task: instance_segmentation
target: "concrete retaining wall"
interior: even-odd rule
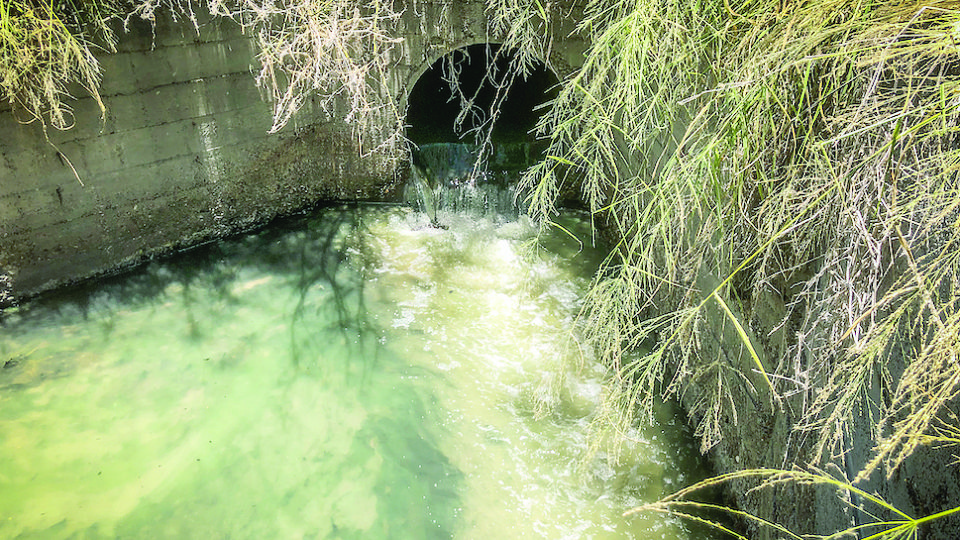
[[[361,158],[350,130],[308,103],[287,129],[276,135],[266,134],[272,123],[271,107],[261,99],[252,75],[256,52],[253,42],[231,21],[215,20],[204,22],[197,33],[191,25],[160,19],[154,37],[152,28],[143,22],[121,39],[118,53],[99,56],[104,75],[100,92],[108,114],[102,122],[98,105],[88,95],[73,102],[75,126],[65,132],[47,128],[48,143],[40,124],[20,125],[18,115],[8,107],[0,109],[0,274],[6,275],[5,297],[8,301],[130,264],[150,255],[182,247],[257,224],[328,198],[382,197],[396,180],[391,163],[376,156]]]

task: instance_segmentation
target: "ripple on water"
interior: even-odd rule
[[[331,208],[281,226],[202,248],[168,261],[152,263],[128,275],[28,305],[8,315],[0,332],[0,359],[12,362],[0,372],[0,537],[265,538],[693,538],[681,525],[662,516],[620,517],[626,508],[658,497],[692,467],[681,435],[657,436],[665,426],[635,432],[616,457],[594,447],[589,427],[602,393],[603,369],[567,339],[598,254],[562,234],[547,241],[550,251],[531,247],[538,230],[526,219],[511,222],[447,215],[445,231],[422,226],[422,218],[402,208]],[[589,239],[586,221],[569,218],[565,228]]]

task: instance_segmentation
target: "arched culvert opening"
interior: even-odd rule
[[[547,104],[557,96],[559,79],[544,63],[536,62],[525,74],[518,71],[517,51],[503,49],[499,44],[476,44],[456,50],[440,58],[420,76],[408,96],[407,123],[407,138],[414,144],[414,160],[418,159],[418,151],[446,144],[446,153],[451,153],[451,145],[458,145],[461,162],[476,156],[481,146],[485,148],[487,165],[490,169],[505,170],[525,168],[539,158],[545,144],[537,140],[533,131]]]

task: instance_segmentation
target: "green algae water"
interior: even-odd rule
[[[445,229],[429,228],[426,217],[401,207],[337,207],[146,266],[124,276],[29,304],[4,315],[0,339],[0,538],[428,539],[573,538],[703,539],[662,514],[621,517],[622,511],[675,490],[698,475],[693,451],[669,413],[659,427],[633,433],[617,459],[591,447],[588,427],[599,403],[604,370],[575,345],[573,322],[598,260],[591,248],[563,233],[535,245],[536,228],[528,221],[448,215]],[[589,238],[588,221],[568,216],[562,225],[579,237]]]

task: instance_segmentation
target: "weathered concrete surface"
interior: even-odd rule
[[[805,405],[827,382],[811,380],[808,387],[799,391],[788,384],[778,384],[782,397],[778,403],[773,404],[747,350],[725,315],[710,304],[706,305],[706,323],[699,336],[700,355],[704,361],[717,360],[744,375],[752,387],[736,377],[726,378],[729,403],[737,405],[737,414],[727,405],[720,416],[724,438],[707,453],[718,474],[761,468],[780,469],[808,468],[814,436],[797,430]],[[756,481],[733,481],[725,490],[732,504],[747,512],[782,525],[795,532],[827,536],[877,520],[852,508],[864,502],[848,492],[828,485],[814,486],[788,482],[756,491]],[[960,480],[956,468],[955,449],[920,447],[889,477],[883,467],[870,478],[856,484],[856,488],[879,496],[916,519],[955,507],[960,499]],[[884,398],[878,389],[887,384],[896,386],[905,366],[901,358],[886,365],[892,379],[882,383],[877,375],[872,385],[873,411],[860,410],[852,423],[851,432],[844,442],[846,452],[819,466],[829,475],[851,483],[872,458],[878,441],[874,434],[880,412],[876,405]],[[745,329],[764,364],[769,368],[781,363],[787,350],[786,302],[775,291],[770,291],[755,299],[749,313],[735,313],[739,320],[749,322]],[[691,382],[683,391],[682,404],[687,411],[696,411],[698,401],[716,391],[715,380]],[[927,540],[956,540],[959,520],[949,519],[923,526],[919,538]],[[758,540],[779,540],[787,536],[771,528],[748,524],[750,538]],[[701,291],[712,291],[720,280],[705,269],[697,285]],[[882,518],[896,518],[867,503],[863,507]],[[849,533],[837,540],[856,540],[857,534]],[[702,419],[702,415],[694,415],[690,422],[696,426]],[[879,530],[872,527],[859,537],[865,537]]]
[[[368,151],[376,144],[359,136],[356,126],[344,124],[309,101],[282,132],[268,136],[273,111],[256,88],[252,71],[258,69],[255,44],[232,20],[201,18],[198,32],[190,22],[160,17],[155,28],[142,22],[121,38],[117,53],[99,55],[104,75],[100,92],[108,113],[102,122],[96,102],[77,88],[72,130],[44,132],[38,124],[24,125],[7,104],[0,105],[0,307],[57,286],[115,270],[149,257],[262,224],[276,216],[302,210],[324,200],[381,200],[395,197],[404,174],[397,161]],[[418,78],[437,58],[463,45],[495,40],[489,34],[486,14],[481,1],[397,0],[406,9],[395,31],[404,41],[395,50],[391,100],[404,107],[407,94]],[[571,19],[556,25],[557,44],[547,64],[561,74],[580,64],[584,43],[565,39],[575,21]]]
[[[190,25],[160,19],[154,43],[149,25],[142,25],[122,39],[117,53],[99,56],[104,73],[101,95],[108,112],[104,122],[92,97],[79,98],[74,104],[75,126],[64,132],[48,129],[49,143],[39,125],[18,125],[17,115],[8,108],[0,111],[0,266],[7,277],[7,301],[115,269],[169,249],[176,249],[264,222],[277,215],[303,208],[325,198],[381,197],[395,179],[386,161],[375,156],[360,158],[350,128],[334,121],[308,103],[288,130],[270,136],[271,107],[262,101],[251,74],[255,58],[253,42],[231,21],[211,20],[200,26],[199,36]]]

